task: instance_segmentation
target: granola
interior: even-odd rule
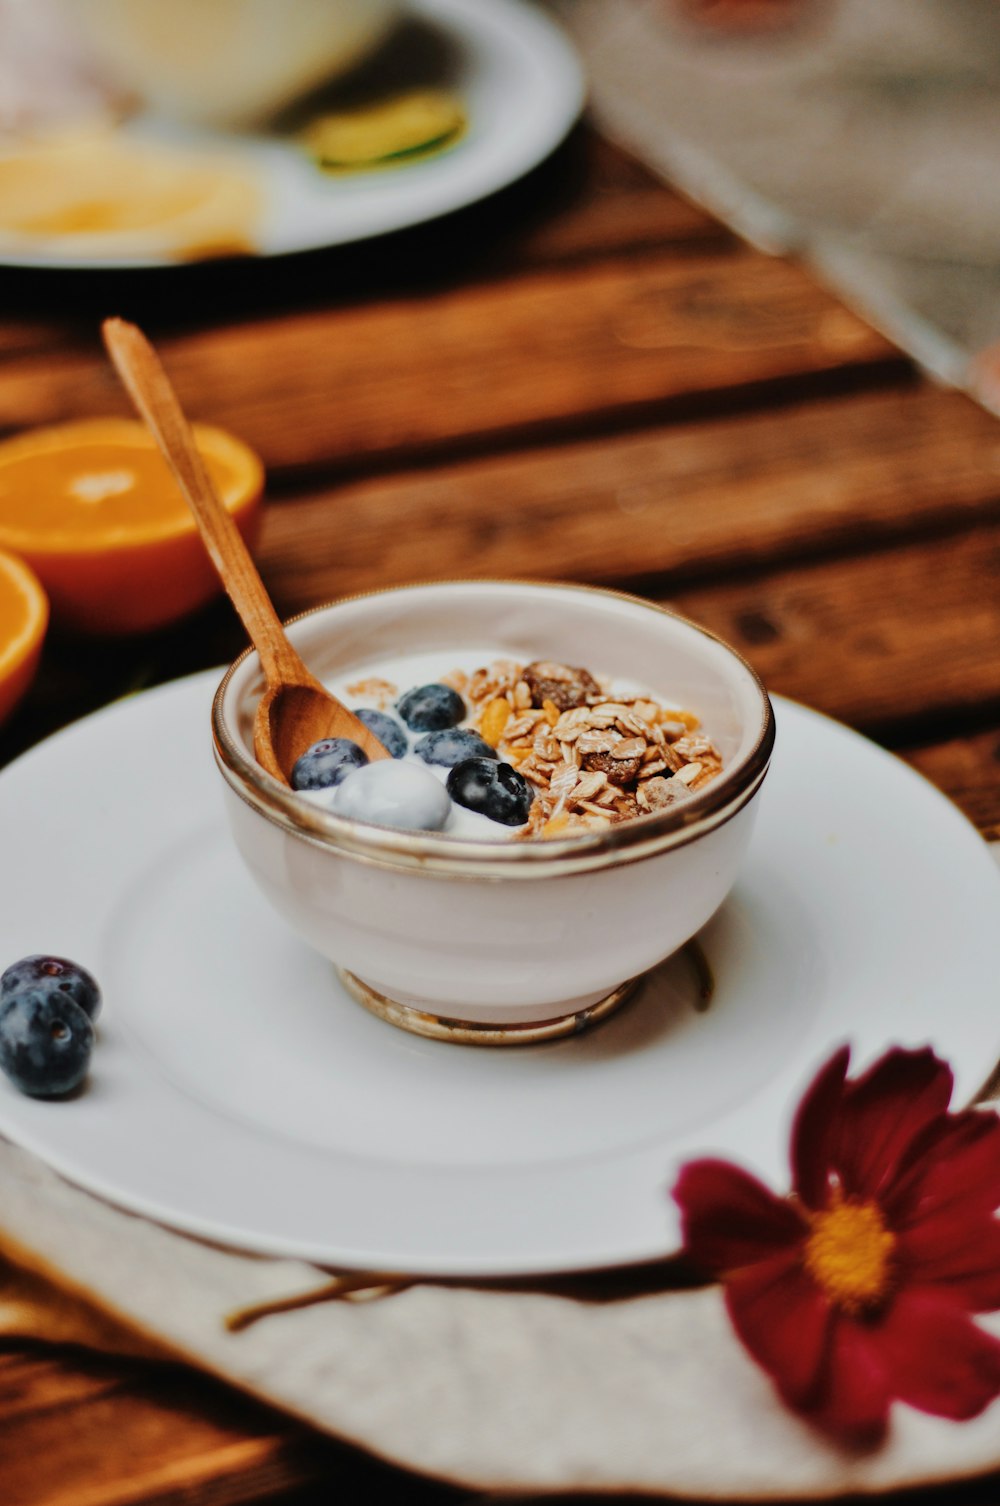
[[[471,673],[461,688],[471,712],[470,725],[537,791],[521,837],[545,839],[604,828],[666,807],[695,793],[716,777],[722,768],[722,756],[691,710],[661,704],[647,694],[612,693],[609,685],[585,669],[544,661],[524,665],[500,659]]]

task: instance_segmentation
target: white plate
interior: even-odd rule
[[[411,14],[440,40],[443,76],[428,80],[454,89],[466,103],[469,127],[459,144],[440,155],[392,169],[339,177],[322,174],[300,148],[274,137],[176,129],[151,118],[137,120],[127,132],[151,139],[225,149],[250,167],[261,183],[266,208],[256,240],[258,255],[271,256],[349,243],[418,224],[475,202],[517,180],[549,155],[568,132],[581,110],[585,91],[580,65],[568,39],[547,16],[522,0],[412,0]],[[25,251],[0,250],[0,264],[84,268],[177,265],[172,257],[81,257],[54,242]]]
[[[96,972],[106,997],[88,1090],[70,1102],[31,1101],[0,1081],[0,1130],[88,1189],[172,1226],[235,1246],[346,1267],[460,1275],[532,1273],[627,1262],[668,1252],[679,1236],[668,1189],[682,1160],[707,1152],[732,1156],[783,1186],[789,1112],[820,1061],[845,1038],[864,1062],[891,1043],[933,1043],[956,1067],[960,1099],[978,1089],[1000,1052],[995,996],[1000,967],[1000,876],[983,841],[951,804],[907,767],[850,731],[794,704],[778,701],[778,745],[747,864],[736,890],[702,937],[718,983],[709,1011],[696,1013],[694,978],[685,959],[670,962],[630,1008],[589,1035],[551,1046],[497,1052],[418,1039],[372,1017],[342,992],[329,965],[288,932],[253,887],[229,841],[209,738],[209,705],[218,676],[210,672],[117,704],[46,741],[0,775],[5,883],[0,918],[0,964],[40,950],[74,957]]]

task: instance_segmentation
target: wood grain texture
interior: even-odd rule
[[[632,433],[368,478],[282,500],[266,509],[259,555],[268,582],[285,616],[343,593],[456,574],[535,575],[627,586],[637,580],[706,578],[792,558],[865,547],[1000,518],[1000,427],[963,397],[926,386],[790,406],[776,419],[773,410],[696,423],[651,427]]]
[[[296,1460],[297,1450],[307,1457],[310,1434],[207,1383],[198,1383],[192,1396],[191,1378],[185,1370],[89,1359],[80,1352],[36,1349],[22,1355],[0,1352],[0,1478],[4,1506],[187,1506],[194,1499],[211,1499],[212,1506],[231,1506],[295,1487],[311,1477],[311,1464]]]
[[[470,1498],[466,1491],[414,1475],[318,1433],[186,1367],[112,1359],[71,1347],[33,1345],[19,1351],[0,1344],[0,1498],[5,1506],[234,1506],[265,1501],[300,1506],[326,1506],[331,1501],[376,1500],[388,1506],[453,1506]]]
[[[800,699],[854,726],[899,739],[919,728],[929,740],[936,732],[946,741],[956,733],[955,719],[1000,718],[1000,527],[991,524],[956,536],[761,574],[752,578],[676,592],[671,603],[723,636],[752,662],[771,690]]]
[[[950,796],[988,840],[1000,840],[1000,726],[970,737],[950,738],[900,750],[908,762],[940,789]]]
[[[545,219],[518,240],[518,254],[526,266],[585,259],[616,253],[634,256],[643,251],[655,250],[661,254],[671,249],[689,254],[692,246],[737,251],[737,244],[699,209],[675,196],[664,196],[657,187],[609,191],[577,206],[559,219]]]
[[[55,350],[66,343],[66,329],[59,321],[53,320],[16,318],[3,320],[0,324],[0,360],[21,354]]]
[[[740,244],[732,232],[691,202],[668,191],[642,163],[588,131],[577,131],[554,158],[512,190],[466,218],[461,236],[480,275],[486,267],[524,268],[569,260],[594,260],[612,253],[633,256],[652,248],[661,253],[717,250],[739,251]],[[454,239],[445,225],[441,239],[452,242],[445,256],[454,259]],[[434,241],[434,232],[428,227],[427,241]]]
[[[572,432],[725,394],[793,381],[805,392],[811,379],[901,368],[890,346],[790,264],[750,255],[680,259],[653,256],[564,268],[442,292],[431,300],[414,298],[236,325],[159,341],[160,354],[189,416],[229,428],[256,448],[271,471],[332,467],[499,443],[542,431]],[[58,363],[43,354],[0,362],[0,430],[128,409],[106,360],[96,351],[67,353]]]

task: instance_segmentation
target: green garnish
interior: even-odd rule
[[[313,120],[304,132],[302,138],[306,148],[324,170],[338,172],[358,171],[406,162],[446,149],[459,139],[466,127],[466,117],[461,102],[453,95],[437,90],[418,90],[409,92],[357,108],[323,115]]]

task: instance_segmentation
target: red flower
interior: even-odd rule
[[[791,1137],[792,1196],[781,1199],[743,1170],[715,1159],[685,1165],[673,1193],[682,1211],[685,1251],[698,1267],[724,1281],[729,1315],[742,1344],[773,1379],[785,1403],[830,1434],[852,1443],[875,1443],[884,1435],[893,1399],[957,1421],[978,1415],[1000,1392],[1000,1344],[968,1316],[1000,1307],[1000,1222],[993,1215],[1000,1202],[1000,1117],[992,1111],[947,1112],[953,1085],[952,1071],[929,1050],[890,1050],[857,1080],[846,1080],[850,1049],[844,1047],[821,1069],[798,1109]]]

